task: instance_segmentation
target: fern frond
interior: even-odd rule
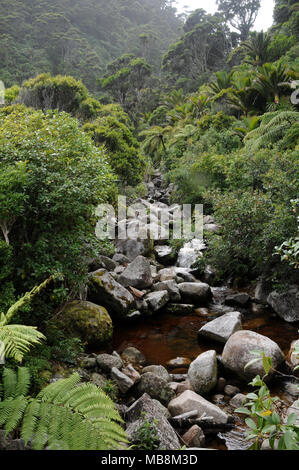
[[[5,348],[5,353],[6,357],[11,357],[20,362],[22,361],[24,356],[30,349],[34,344],[39,344],[46,337],[35,328],[36,327],[21,325],[5,325],[0,327],[0,341],[4,344]]]

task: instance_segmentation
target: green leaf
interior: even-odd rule
[[[248,427],[252,429],[253,430],[257,430],[257,427],[255,422],[250,418],[246,418],[245,421]]]
[[[249,410],[248,409],[244,407],[239,407],[241,408],[237,408],[235,411],[235,413],[240,413],[249,415],[251,414]]]

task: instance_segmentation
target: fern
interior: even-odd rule
[[[51,384],[41,391],[34,399],[25,397],[29,384],[29,375],[26,368],[19,368],[17,374],[9,369],[4,369],[3,378],[3,396],[4,400],[0,402],[0,424],[8,433],[20,426],[22,438],[26,444],[30,441],[34,450],[41,450],[45,448],[52,450],[105,450],[122,448],[122,443],[127,442],[127,437],[121,426],[122,420],[113,402],[101,389],[90,383],[80,384],[80,376],[76,373],[67,378]]]

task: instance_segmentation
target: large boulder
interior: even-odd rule
[[[198,413],[197,417],[200,418],[203,414],[207,417],[212,417],[215,424],[226,424],[229,420],[229,416],[217,406],[211,403],[193,391],[187,390],[175,398],[169,403],[168,408],[170,412],[173,417],[192,411],[196,410]]]
[[[141,256],[137,256],[134,261],[127,266],[127,267],[119,277],[118,279],[119,283],[126,287],[130,286],[139,289],[144,289],[152,287],[153,282],[150,263],[148,259]]]
[[[167,290],[162,290],[164,291],[160,291],[152,292],[145,297],[144,302],[145,302],[147,306],[148,314],[152,313],[150,312],[155,312],[161,309],[168,303],[169,299],[169,294]]]
[[[177,266],[185,268],[191,268],[193,265],[198,259],[198,258],[202,256],[202,251],[206,249],[206,245],[205,244],[202,240],[198,239],[194,239],[189,242],[185,243],[185,244],[179,251],[178,255]]]
[[[127,426],[126,431],[130,441],[132,443],[136,442],[137,438],[137,433],[144,422],[145,418],[151,422],[159,440],[159,450],[179,450],[181,446],[175,431],[169,423],[167,419],[165,411],[168,412],[147,394],[145,392],[127,411],[126,416]]]
[[[93,346],[107,342],[111,339],[113,331],[112,321],[106,309],[105,308],[87,301],[78,301],[80,300],[70,302],[65,306],[60,316],[61,320],[61,327],[69,335],[79,337],[82,341],[90,346]]]
[[[149,372],[150,372],[159,377],[163,378],[166,382],[170,382],[170,376],[167,370],[161,365],[151,365],[144,368],[143,367],[142,374]]]
[[[95,302],[101,303],[112,312],[113,312],[115,316],[122,318],[126,316],[131,308],[134,306],[134,297],[129,291],[120,284],[104,269],[97,270],[89,275],[90,285],[88,297]]]
[[[285,292],[281,293],[276,291],[271,292],[267,299],[268,304],[272,307],[279,317],[288,322],[295,322],[299,321],[299,290],[296,285]]]
[[[159,278],[161,282],[169,280],[177,280],[175,279],[180,278],[183,280],[187,282],[194,282],[196,281],[195,277],[191,274],[190,273],[190,268],[170,267],[169,268],[165,268],[160,270],[158,274]]]
[[[158,262],[165,266],[169,266],[175,262],[175,255],[171,247],[167,245],[156,245],[154,249],[155,256]]]
[[[162,404],[167,405],[174,396],[174,392],[171,388],[166,380],[156,375],[151,372],[147,372],[141,375],[141,379],[135,387],[136,392],[140,396],[146,393],[152,398],[159,400]]]
[[[201,336],[208,338],[212,340],[217,341],[224,343],[237,331],[242,330],[241,316],[241,312],[230,312],[209,322],[200,329],[198,333]]]
[[[212,298],[212,294],[210,286],[208,284],[199,282],[192,283],[188,282],[183,283],[179,284],[179,290],[181,294],[183,302],[187,303],[191,303],[197,305],[204,305]]]
[[[281,350],[275,342],[268,338],[255,332],[247,330],[243,330],[235,333],[228,340],[224,348],[222,356],[222,364],[228,369],[236,374],[241,378],[245,380],[250,380],[257,375],[264,376],[265,372],[263,367],[262,360],[256,362],[244,370],[245,366],[256,356],[252,356],[252,351],[259,351],[264,352],[266,356],[272,359],[273,368],[277,368],[285,359]],[[272,374],[271,370],[267,378],[269,379]]]
[[[110,373],[113,368],[120,369],[123,367],[123,362],[121,358],[117,356],[104,353],[102,354],[101,354],[96,357],[96,361],[99,368],[104,372]]]
[[[125,255],[131,262],[138,256],[142,255],[143,256],[151,256],[154,247],[153,240],[147,239],[131,239],[128,238],[124,239],[118,239],[116,246],[116,252]]]
[[[212,350],[201,354],[192,362],[189,368],[188,373],[188,377],[194,391],[201,395],[204,395],[211,391],[217,384],[217,360],[216,351]]]

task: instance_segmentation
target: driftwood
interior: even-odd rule
[[[198,425],[202,429],[205,434],[217,434],[220,432],[227,432],[231,430],[235,427],[233,423],[226,423],[220,424],[214,422],[213,417],[205,416],[197,417],[199,411],[196,410],[191,411],[175,417],[169,418],[169,423],[175,428],[182,430],[190,428],[194,425]]]

